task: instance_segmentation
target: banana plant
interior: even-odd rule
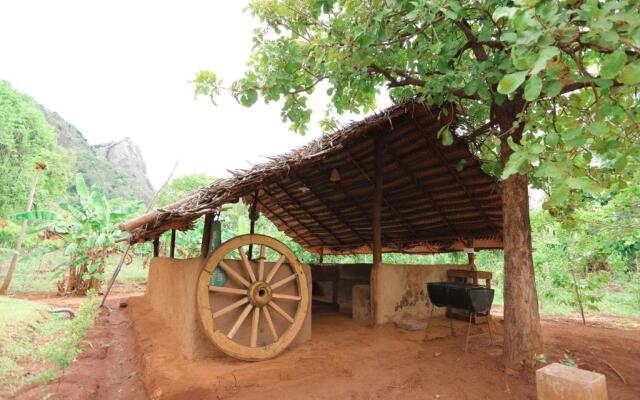
[[[58,280],[58,289],[61,293],[79,295],[84,295],[90,289],[99,290],[104,277],[105,266],[109,256],[120,253],[122,249],[117,243],[124,235],[118,228],[118,224],[132,215],[141,212],[144,206],[141,202],[129,202],[113,208],[97,186],[93,186],[90,191],[82,175],[78,173],[76,180],[77,201],[73,203],[63,203],[59,205],[61,214],[48,211],[34,211],[16,215],[15,219],[25,219],[34,220],[38,222],[33,228],[51,233],[45,236],[60,239],[63,252],[63,260],[56,268],[53,277]]]

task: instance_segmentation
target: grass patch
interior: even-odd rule
[[[55,269],[63,258],[60,251],[56,251],[43,254],[36,251],[33,255],[27,256],[20,259],[13,278],[9,291],[10,293],[33,292],[53,292],[57,291],[55,279],[52,279],[52,274]],[[126,291],[138,289],[140,284],[145,283],[147,279],[148,267],[144,265],[143,258],[138,256],[133,258],[132,262],[128,265],[124,265],[117,279],[117,282],[123,284]],[[104,275],[108,281],[111,277],[120,259],[120,256],[113,256],[108,259]],[[0,258],[0,265],[8,265],[9,261],[9,257]]]
[[[2,296],[0,300],[0,398],[5,394],[10,395],[23,385],[36,381],[47,381],[55,377],[59,371],[63,371],[81,353],[81,339],[93,324],[97,315],[95,299],[90,299],[79,307],[75,319],[71,320],[60,314],[50,314],[46,312],[47,307],[40,303]]]

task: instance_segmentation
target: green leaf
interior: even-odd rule
[[[632,63],[625,65],[620,72],[617,78],[618,81],[624,84],[629,85],[635,85],[640,83],[640,62],[632,62]]]
[[[88,199],[89,195],[88,189],[86,183],[82,174],[78,173],[76,176],[76,191],[81,199],[81,200],[85,201]]]
[[[511,154],[511,155],[507,164],[502,173],[501,178],[503,180],[507,179],[511,175],[520,172],[522,172],[525,166],[528,165],[529,161],[525,153],[519,152],[515,152]]]
[[[466,159],[461,159],[456,165],[456,169],[459,173],[460,172],[463,170],[466,163]]]
[[[570,188],[582,190],[592,194],[596,194],[603,190],[601,186],[592,180],[587,177],[570,177],[567,181],[567,183]]]
[[[441,133],[441,140],[443,145],[446,146],[450,146],[453,142],[453,136],[451,132],[448,128],[448,125]]]
[[[492,16],[495,21],[497,21],[501,18],[506,17],[507,19],[511,19],[515,14],[517,10],[517,8],[513,7],[507,7],[501,6],[503,7],[498,7],[494,12]]]
[[[541,71],[546,68],[547,62],[553,58],[561,52],[557,47],[553,46],[549,46],[542,49],[539,54],[537,59],[531,71],[532,76],[533,75],[537,74]]]
[[[57,215],[53,212],[40,210],[33,211],[20,213],[13,215],[13,219],[20,221],[27,220],[50,221],[54,221],[58,219]]]
[[[512,73],[504,76],[500,81],[497,89],[499,93],[504,94],[509,94],[515,91],[524,81],[526,77],[527,73],[526,71],[520,71],[518,72]]]
[[[240,97],[241,103],[241,104],[247,107],[251,106],[256,103],[258,96],[258,94],[257,90],[252,88],[253,89],[249,89]]]
[[[551,131],[545,135],[544,140],[546,145],[551,147],[555,147],[558,145],[559,141],[559,135],[555,132]]]
[[[602,121],[597,121],[588,125],[586,128],[589,132],[596,136],[601,136],[605,135],[609,132],[609,128],[606,122]]]
[[[569,188],[565,183],[560,185],[556,185],[552,186],[551,191],[551,195],[549,199],[550,204],[556,206],[560,206],[564,204],[568,200],[569,194]]]
[[[601,66],[600,73],[599,77],[606,79],[612,79],[616,77],[621,71],[623,67],[626,62],[627,58],[625,51],[621,48],[620,48],[605,58]]]
[[[70,256],[76,251],[77,247],[77,243],[73,242],[75,243],[71,243],[65,248],[64,253],[65,256]]]
[[[542,88],[542,82],[541,78],[537,75],[533,75],[527,80],[524,91],[524,98],[528,101],[533,101],[537,99],[541,92]]]
[[[546,96],[553,97],[557,96],[561,91],[563,86],[561,80],[553,80],[545,81],[543,88],[543,92],[544,92]]]

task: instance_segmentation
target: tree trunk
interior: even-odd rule
[[[20,254],[22,246],[28,226],[28,221],[26,218],[23,222],[19,236],[17,241],[15,250],[16,252],[12,257],[8,271],[1,288],[0,289],[0,295],[5,295],[7,292],[17,265],[18,258]],[[37,184],[40,177],[40,170],[36,170],[34,179],[28,201],[26,212],[30,212],[32,208]]]
[[[535,355],[543,352],[543,346],[532,253],[531,227],[529,213],[528,178],[520,174],[513,174],[503,182],[502,188],[504,264],[504,325],[505,329],[504,346],[505,367],[509,369],[530,368],[535,364]],[[502,132],[501,153],[503,163],[506,164],[512,152],[508,145],[507,139],[510,135],[516,143],[520,142],[524,124],[514,129],[513,125],[517,113],[524,111],[524,102],[514,101],[504,104],[500,110],[494,110]]]

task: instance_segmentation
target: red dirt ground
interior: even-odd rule
[[[48,385],[27,387],[17,394],[17,399],[40,399],[49,394],[51,399],[302,399],[535,399],[535,386],[532,377],[524,375],[512,376],[505,374],[501,366],[501,346],[489,346],[487,337],[472,339],[469,353],[464,352],[465,323],[456,322],[457,337],[446,336],[448,329],[443,320],[434,320],[429,338],[443,336],[424,342],[424,332],[405,332],[391,325],[373,329],[359,325],[339,314],[313,314],[313,341],[289,350],[276,359],[255,363],[242,362],[225,357],[216,359],[189,361],[180,356],[170,330],[137,299],[132,299],[127,308],[118,308],[119,301],[115,299],[109,303],[113,310],[102,315],[87,339],[92,344],[81,358],[68,369],[64,376]],[[559,318],[545,319],[543,323],[547,362],[560,361],[566,353],[583,368],[606,374],[610,399],[640,399],[640,329],[611,328],[604,318],[598,318],[597,326],[584,327],[571,320]],[[612,367],[627,381],[625,385]],[[496,330],[502,330],[498,322]]]
[[[148,399],[139,373],[138,362],[135,350],[135,343],[130,321],[125,309],[119,308],[120,301],[127,299],[132,294],[115,293],[107,302],[108,308],[102,312],[95,326],[85,338],[85,349],[78,361],[73,363],[61,377],[45,385],[29,385],[20,389],[13,398],[18,399],[46,399],[50,400],[59,399],[79,400],[100,399],[118,400],[133,399]],[[32,293],[27,295],[22,293],[20,297],[48,304],[54,307],[68,307],[74,309],[87,298],[76,297],[63,298],[50,294]]]

